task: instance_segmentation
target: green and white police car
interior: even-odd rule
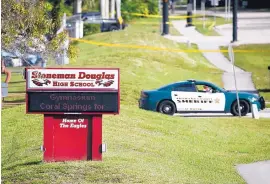
[[[230,113],[238,117],[239,113],[237,99],[237,95],[235,91],[229,91],[219,87],[209,82],[192,80],[188,80],[169,84],[154,90],[145,90],[141,91],[141,96],[139,100],[139,107],[142,109],[154,111],[169,115],[173,115],[175,113]],[[240,91],[238,93],[240,105],[240,110],[242,117],[251,112],[252,104],[256,104],[259,111],[265,109],[265,102],[263,97],[256,93]]]

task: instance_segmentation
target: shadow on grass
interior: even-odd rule
[[[18,164],[8,167],[4,168],[6,170],[12,170],[17,167],[24,166],[29,166],[42,164],[42,161],[29,161],[31,162],[27,162]]]
[[[25,81],[15,81],[13,82],[9,82],[9,84],[16,84],[21,83],[25,83]]]
[[[20,99],[7,101],[6,102],[5,98],[3,102],[7,104],[18,103],[26,102],[25,101],[25,99]]]
[[[25,91],[10,91],[12,92],[8,92],[11,93],[25,93]]]
[[[266,93],[270,92],[270,89],[258,89],[259,92],[268,92]]]

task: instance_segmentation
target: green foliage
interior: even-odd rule
[[[158,14],[159,10],[158,9],[158,2],[155,0],[148,0],[147,2],[149,14],[155,14],[153,15]]]
[[[64,0],[46,1],[28,1],[6,0],[2,0],[2,25],[1,29],[2,49],[12,53],[19,51],[21,55],[17,57],[24,57],[25,54],[34,52],[42,56],[45,60],[63,51],[63,43],[68,39],[67,32],[62,32],[58,30],[62,27],[61,21],[63,14],[69,12],[67,9],[71,9],[64,4]]]
[[[75,42],[71,42],[70,46],[69,44],[68,53],[68,57],[72,60],[70,61],[75,61],[75,58],[76,60],[79,54],[79,48],[77,47],[77,43]]]
[[[129,21],[135,17],[130,14],[130,13],[134,13],[147,14],[145,15],[152,14],[150,15],[154,14],[154,15],[158,13],[158,4],[156,0],[131,0],[133,1],[127,0],[122,0],[121,9],[123,18],[125,21]]]
[[[137,9],[137,12],[132,12],[135,13],[139,13],[147,15],[149,14],[148,6],[147,3],[139,3],[139,4],[136,9]]]
[[[65,12],[67,16],[71,16],[73,12],[73,6],[68,6],[70,5],[65,4],[65,0],[48,0],[48,2],[52,5],[57,5],[58,7],[58,11],[61,17]]]
[[[1,29],[2,33],[1,37],[3,42],[2,43],[4,48],[8,47],[12,43],[19,37],[23,36],[26,38],[39,38],[44,34],[48,33],[51,22],[45,9],[48,9],[48,4],[41,1],[37,3],[18,3],[14,0],[3,0],[2,3],[2,13],[1,11],[2,18],[2,22]]]
[[[100,1],[98,0],[84,0],[82,3],[82,11],[84,12],[95,11],[99,11]]]
[[[84,34],[83,32],[84,36],[85,36],[97,33],[101,32],[100,31],[100,24],[84,24],[84,30],[83,28]]]

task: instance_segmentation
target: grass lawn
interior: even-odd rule
[[[203,18],[201,17],[197,18],[193,18],[193,23],[196,27],[196,30],[202,34],[206,36],[219,36],[219,34],[214,30],[214,26],[220,26],[218,25],[229,24],[233,22],[230,20],[228,21],[221,17],[216,17],[216,21],[214,20],[214,16],[206,16],[205,25],[205,29],[203,26]]]
[[[192,23],[196,28],[197,31],[206,36],[219,36],[219,34],[214,30],[214,26],[217,26],[227,24],[231,24],[232,22],[232,20],[225,20],[225,18],[221,17],[216,17],[216,21],[214,17],[215,16],[207,15],[205,17],[205,27],[204,29],[203,22],[203,15],[201,14],[193,14],[193,16],[199,16],[197,17],[192,18]],[[186,16],[186,14],[180,14],[180,16]],[[175,18],[177,19],[171,19],[174,20],[181,20],[178,18],[179,19]],[[183,20],[187,20],[185,19],[180,19]]]
[[[33,184],[50,183],[76,183],[80,184],[89,183],[199,183],[212,183],[245,183],[236,172],[235,164],[248,163],[261,160],[270,159],[270,130],[270,120],[261,120],[230,118],[209,119],[207,118],[199,119],[171,117],[152,112],[144,111],[133,105],[121,105],[121,114],[117,116],[104,116],[103,127],[103,142],[108,144],[108,151],[103,154],[103,162],[82,162],[42,163],[42,153],[39,148],[42,143],[43,115],[25,115],[25,106],[20,106],[3,110],[2,117],[2,183],[29,183]]]
[[[268,66],[270,66],[270,54],[266,52],[262,52],[260,53],[235,53],[235,62],[236,66],[237,66],[245,70],[245,71],[252,72],[252,78],[256,88],[258,89],[260,93],[266,100],[266,101],[270,102],[270,71],[268,70]],[[256,49],[257,50],[267,50],[270,48],[270,44],[263,44],[261,45],[244,45],[236,47],[233,48],[235,49],[252,50]],[[228,53],[225,53],[225,56],[228,57]],[[223,47],[222,49],[228,49],[224,47]]]
[[[43,115],[25,115],[25,105],[2,110],[2,183],[76,183],[80,184],[89,183],[197,183],[244,183],[243,179],[236,172],[235,165],[238,164],[270,159],[270,121],[265,119],[256,120],[244,118],[205,118],[201,119],[172,117],[153,112],[144,111],[138,108],[137,102],[141,89],[153,89],[165,84],[190,78],[205,80],[221,85],[221,72],[208,63],[200,53],[183,53],[159,51],[151,51],[143,49],[131,49],[97,46],[79,42],[80,52],[77,62],[68,65],[74,67],[119,67],[121,80],[121,104],[120,115],[115,116],[105,115],[103,123],[103,142],[108,144],[108,152],[103,154],[103,162],[82,162],[43,163],[40,148],[43,138]],[[152,32],[152,27],[135,24],[123,31],[97,34],[84,38],[97,41],[111,43],[146,45],[176,49],[187,49],[185,45],[175,43],[160,36],[158,32]]]
[[[161,34],[162,32],[162,26],[161,28],[162,22],[162,18],[138,18],[131,22],[131,26],[135,25],[143,27],[147,27],[147,28],[150,32],[155,33]],[[169,29],[169,34],[175,36],[181,36],[181,34],[176,30],[172,24],[170,24]]]
[[[9,82],[8,87],[8,96],[4,98],[2,102],[4,102],[3,107],[4,108],[8,108],[12,107],[17,104],[25,102],[25,80],[23,79],[23,75],[20,73],[12,73],[11,81]],[[1,81],[4,82],[6,77],[4,74],[1,74]]]

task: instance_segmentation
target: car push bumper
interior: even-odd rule
[[[260,97],[259,100],[259,102],[261,106],[261,110],[265,109],[265,101],[263,97]]]

